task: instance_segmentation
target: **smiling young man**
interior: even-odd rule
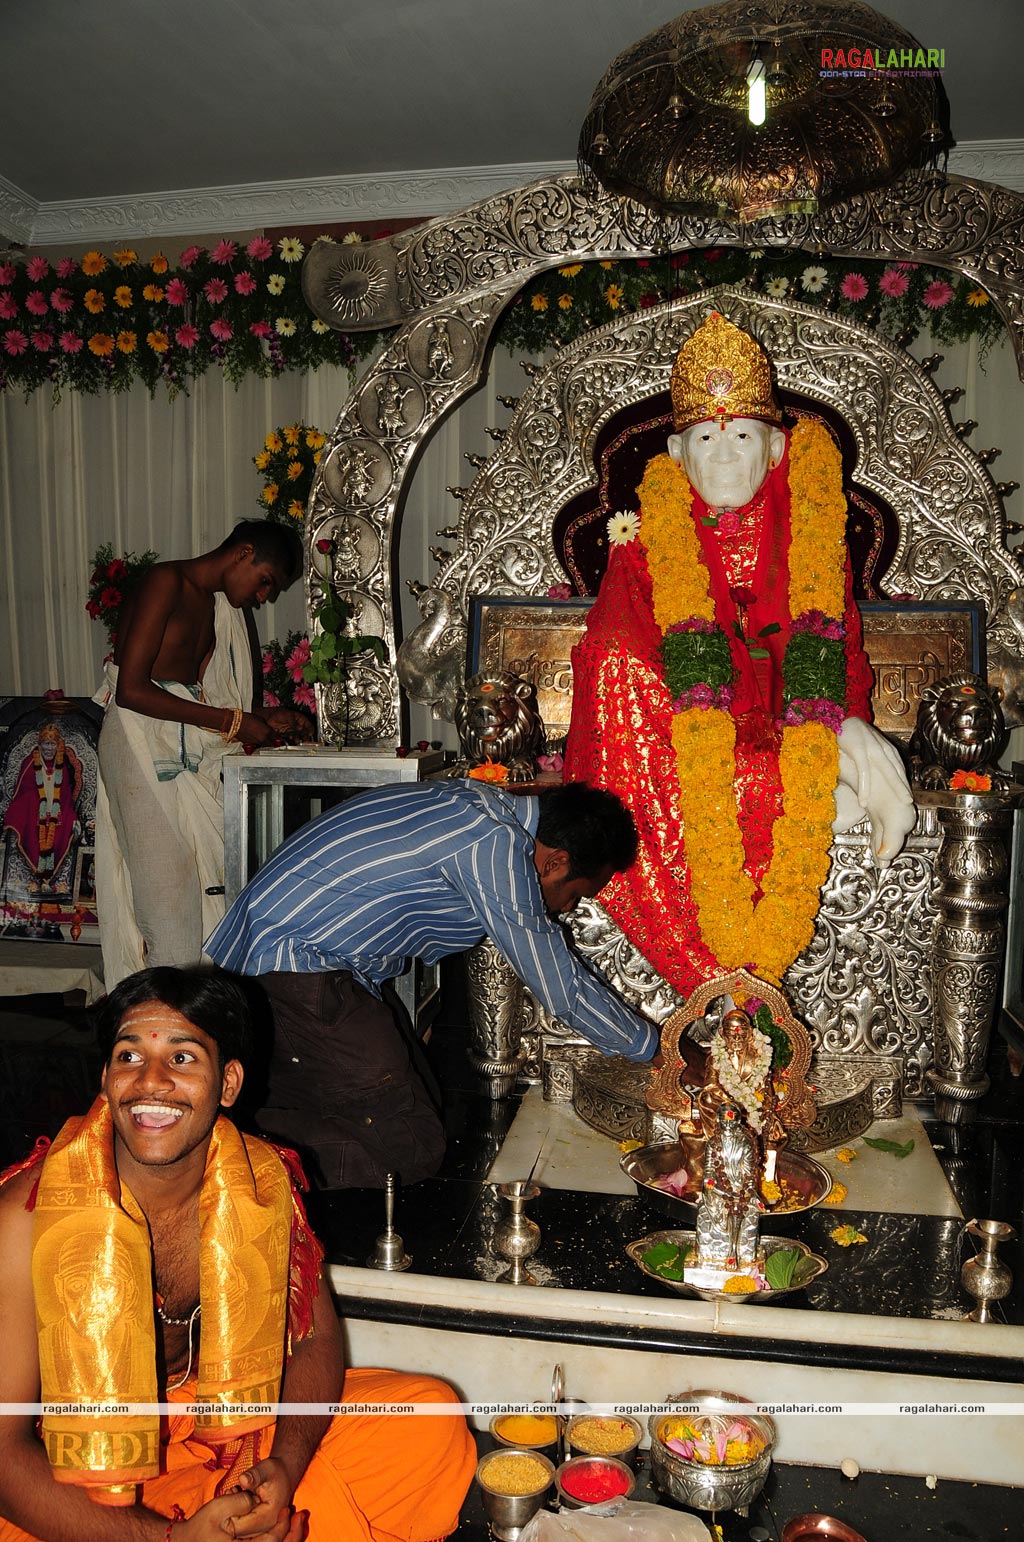
[[[155,564],[124,601],[114,655],[107,663],[104,720],[99,743],[100,782],[97,801],[97,899],[107,988],[142,966],[197,964],[203,937],[223,914],[223,802],[221,768],[224,754],[277,737],[309,737],[309,719],[281,707],[252,710],[252,676],[249,642],[242,611],[272,600],[301,573],[303,549],[295,531],[268,521],[244,521],[215,550],[192,559]]]
[[[657,1050],[658,1028],[619,1000],[604,978],[585,965],[556,919],[631,865],[637,848],[633,818],[614,794],[580,783],[520,796],[466,780],[380,787],[332,809],[290,837],[247,886],[205,946],[208,954],[227,971],[260,976],[273,1008],[275,1033],[266,1106],[259,1113],[261,1129],[314,1152],[327,1187],[380,1186],[389,1169],[409,1183],[436,1173],[444,1154],[444,1131],[426,1073],[389,983],[413,958],[429,962],[471,947],[487,935],[549,1013],[583,1033],[600,1051],[646,1061]]]
[[[278,1542],[334,1542],[339,1536],[370,1542],[431,1542],[454,1529],[476,1456],[461,1415],[330,1418],[326,1413],[268,1416],[267,1404],[451,1403],[451,1390],[430,1378],[344,1369],[337,1320],[321,1273],[322,1251],[308,1228],[289,1155],[239,1132],[223,1114],[239,1098],[248,1028],[247,1006],[235,986],[222,973],[148,970],[122,983],[99,1009],[99,1028],[110,1044],[99,1097],[85,1118],[69,1121],[53,1145],[7,1175],[0,1197],[0,1404],[44,1404],[41,1438],[31,1414],[0,1417],[0,1542],[223,1542],[224,1535]],[[137,1407],[174,1404],[166,1421]],[[135,1411],[103,1416],[103,1400]],[[387,1460],[389,1449],[404,1453],[396,1471]],[[190,1414],[184,1405],[210,1405],[210,1414]]]

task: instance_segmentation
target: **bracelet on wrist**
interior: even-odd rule
[[[234,708],[229,715],[230,721],[226,728],[221,731],[221,738],[226,743],[234,742],[238,737],[244,715],[242,708]]]
[[[177,1523],[185,1521],[187,1518],[185,1512],[179,1505],[175,1504],[165,1532],[164,1542],[171,1542],[172,1532],[173,1528]]]

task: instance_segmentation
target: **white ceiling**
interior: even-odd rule
[[[231,189],[338,178],[373,179],[383,173],[424,173],[448,168],[564,165],[574,160],[577,136],[592,90],[615,53],[692,4],[676,0],[0,0],[0,208],[8,234],[41,233],[35,217],[61,206],[50,232],[71,230],[75,205],[89,201],[139,203],[140,194],[164,201],[169,190]],[[952,129],[959,142],[1024,140],[1020,63],[1024,53],[1024,0],[885,0],[881,8],[930,47],[943,47]],[[207,228],[189,220],[181,209],[177,228]],[[837,33],[841,32],[842,0],[837,0]]]

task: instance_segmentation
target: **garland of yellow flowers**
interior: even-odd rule
[[[52,799],[48,800],[45,789],[43,761],[40,750],[36,747],[33,752],[33,767],[39,803],[38,826],[38,843],[41,856],[51,853],[55,847],[57,826],[60,815],[60,801],[63,778],[64,750],[62,744],[58,749],[54,764]]]
[[[745,855],[735,796],[735,722],[727,709],[686,705],[674,715],[672,729],[693,898],[703,941],[725,970],[756,963],[756,973],[776,983],[812,939],[822,885],[827,877],[838,763],[836,734],[820,721],[784,725],[779,760],[784,809],[773,828],[773,854],[756,907],[752,881],[744,869]],[[790,444],[791,541],[789,555],[789,612],[794,618],[811,611],[841,618],[845,607],[845,504],[839,451],[825,427],[802,419],[793,431]],[[649,462],[639,493],[656,623],[664,631],[684,621],[716,622],[707,573],[692,516],[692,490],[684,471],[666,454]]]

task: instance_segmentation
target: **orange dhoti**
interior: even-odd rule
[[[460,1508],[475,1470],[476,1451],[462,1414],[442,1415],[338,1415],[332,1420],[294,1497],[294,1506],[309,1512],[309,1542],[432,1542],[456,1529]],[[169,1439],[162,1448],[161,1473],[142,1484],[141,1501],[147,1507],[170,1518],[178,1504],[188,1517],[213,1497],[226,1472],[215,1448],[194,1437],[192,1419],[183,1415],[170,1418]],[[426,1376],[360,1368],[345,1373],[343,1403],[403,1404],[455,1402],[448,1385]],[[0,1519],[0,1542],[39,1542],[15,1525]],[[258,1431],[251,1465],[270,1452],[274,1426]],[[168,1395],[170,1401],[191,1401],[195,1388]]]

